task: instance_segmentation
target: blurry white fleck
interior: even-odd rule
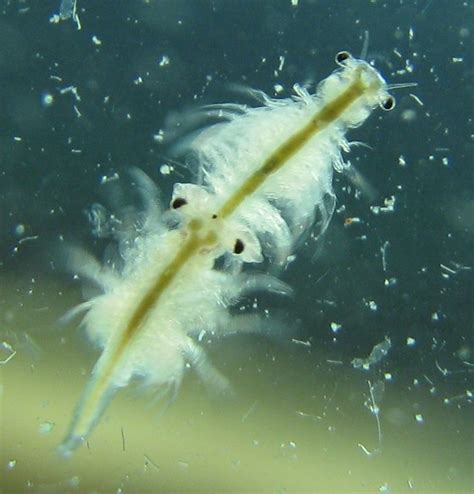
[[[200,343],[203,339],[206,333],[207,332],[203,329],[202,329],[199,334],[198,336],[198,340]]]
[[[400,117],[404,122],[412,122],[416,120],[417,116],[417,114],[415,110],[409,108],[402,111]],[[399,163],[400,165],[402,164],[400,163]]]
[[[24,234],[25,232],[25,226],[22,224],[18,224],[15,228],[15,235],[20,236]]]
[[[321,420],[322,418],[322,417],[311,414],[302,411],[298,411],[297,409],[296,414],[304,418],[310,418],[315,421]]]
[[[22,138],[20,137],[14,136],[14,141],[19,142],[23,141],[22,140]]]
[[[333,333],[337,333],[338,332],[342,329],[342,325],[335,322],[331,322],[330,326]]]
[[[433,321],[439,321],[440,318],[438,312],[434,312],[433,314],[432,312],[431,319]]]
[[[409,480],[408,478],[407,483],[410,489],[413,489],[414,488],[414,484],[412,480],[410,478]]]
[[[432,380],[425,374],[423,374],[423,376],[428,383],[433,386],[434,386],[434,384]]]
[[[369,300],[366,305],[368,306],[370,310],[375,311],[379,310],[378,309],[378,306],[376,302],[372,300]]]
[[[443,157],[442,160],[442,164],[445,166],[449,166],[449,159],[447,157]]]
[[[463,57],[452,57],[452,62],[455,63],[459,63],[463,62]]]
[[[343,365],[344,362],[340,360],[338,360],[326,359],[326,362],[330,364],[339,365]]]
[[[170,175],[173,170],[173,167],[167,164],[163,164],[160,168],[160,173],[163,175]]]
[[[389,241],[385,241],[381,247],[380,246],[380,250],[382,255],[382,263],[383,271],[386,272],[387,270],[387,263],[386,261],[387,249],[390,245]]]
[[[9,460],[7,464],[7,469],[9,470],[13,470],[11,469],[15,468],[16,464],[17,464],[17,460]]]
[[[159,66],[162,67],[169,65],[170,61],[170,60],[169,56],[165,55],[163,55],[159,63]]]
[[[182,461],[178,461],[178,465],[182,470],[183,468],[183,470],[188,468],[189,467],[189,463]]]
[[[358,443],[358,447],[360,447],[367,456],[372,456],[373,454],[373,452],[370,452],[362,443]]]
[[[387,483],[384,483],[379,487],[378,492],[383,493],[388,493],[390,492],[389,487]]]
[[[400,155],[398,160],[398,164],[401,166],[405,167],[406,165],[407,164],[405,159],[403,155]]]
[[[22,244],[29,241],[36,240],[39,238],[39,235],[32,235],[34,236],[29,236],[21,238],[18,242],[18,244]]]
[[[419,414],[419,413],[415,415],[415,419],[417,423],[422,423],[424,422],[424,418],[423,418],[422,414]]]
[[[55,425],[54,423],[47,421],[40,423],[39,428],[39,433],[43,435],[46,435],[50,433],[53,429]]]
[[[274,90],[276,94],[280,94],[282,91],[283,93],[284,87],[280,84],[275,84],[274,86]]]
[[[133,82],[135,85],[139,85],[143,83],[143,78],[142,80],[141,76],[138,76],[137,78],[133,80]]]
[[[392,287],[396,285],[397,283],[397,278],[393,277],[392,277],[388,279],[385,279],[384,284],[387,287]]]
[[[279,61],[280,61],[278,69],[278,71],[281,71],[283,68],[285,61],[285,57],[283,56],[279,56]]]
[[[435,364],[437,368],[443,376],[447,376],[448,375],[452,373],[446,368],[442,368],[438,362],[439,361],[435,360]]]
[[[411,347],[415,346],[416,342],[416,340],[415,339],[411,337],[407,337],[406,341],[406,345],[410,347]]]
[[[293,6],[295,7],[298,6],[298,1],[300,0],[291,0],[292,7]]]
[[[105,184],[109,182],[119,180],[120,178],[119,174],[116,171],[114,174],[109,176],[105,175],[101,177],[100,182],[101,185]]]
[[[164,138],[164,132],[161,128],[156,135],[155,133],[153,136],[153,140],[156,142],[163,142]]]
[[[309,341],[305,341],[292,338],[292,340],[291,341],[296,344],[302,345],[307,347],[311,347],[311,342]]]
[[[394,47],[393,52],[398,58],[402,59],[403,57],[401,53],[395,48]]]
[[[48,93],[44,93],[41,98],[42,104],[43,106],[48,107],[52,105],[54,101],[54,98],[52,94]]]
[[[98,46],[102,45],[102,41],[95,35],[93,35],[92,38],[92,42],[97,46]]]
[[[386,381],[391,381],[393,376],[392,375],[392,374],[388,372],[384,374],[384,377]]]

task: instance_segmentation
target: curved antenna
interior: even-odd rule
[[[369,37],[369,32],[370,31],[366,30],[364,32],[364,39],[362,48],[361,53],[359,58],[362,60],[366,60],[368,51]]]

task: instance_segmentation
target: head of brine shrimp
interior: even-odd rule
[[[354,58],[348,51],[341,51],[336,54],[335,59],[336,63],[342,68],[342,76],[347,78],[355,83],[360,84],[365,102],[374,109],[377,105],[385,111],[389,111],[394,108],[396,103],[395,99],[388,91],[389,87],[385,80],[377,70],[369,63],[364,60]]]

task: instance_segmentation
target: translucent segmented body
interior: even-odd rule
[[[299,238],[313,227],[317,215],[320,219],[319,231],[324,231],[333,212],[335,201],[331,183],[333,170],[344,166],[340,150],[347,148],[345,134],[349,128],[360,125],[377,105],[391,106],[385,82],[374,67],[343,52],[336,58],[341,68],[322,82],[314,96],[299,87],[295,98],[284,100],[264,99],[264,107],[250,109],[229,105],[217,107],[227,121],[210,127],[183,143],[182,150],[197,156],[199,184],[176,184],[171,202],[173,212],[161,214],[151,182],[145,175],[135,171],[136,182],[144,192],[146,206],[140,232],[132,232],[122,253],[122,267],[114,271],[102,269],[89,257],[79,270],[102,287],[104,293],[81,305],[86,312],[83,323],[89,336],[103,349],[90,381],[79,403],[66,438],[61,446],[62,453],[67,456],[89,435],[115,390],[128,384],[132,377],[140,377],[150,386],[178,388],[186,360],[212,385],[226,389],[226,379],[207,361],[203,352],[191,337],[204,330],[220,334],[233,330],[257,330],[261,325],[246,318],[247,326],[238,326],[227,310],[246,291],[260,289],[287,292],[285,285],[270,276],[248,276],[241,272],[244,263],[266,261],[283,265]],[[170,228],[162,217],[174,213],[179,220],[177,228]],[[219,269],[215,268],[215,260],[223,256],[225,261]]]

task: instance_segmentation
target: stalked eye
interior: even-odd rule
[[[242,240],[238,239],[235,241],[234,250],[234,254],[241,254],[244,250],[244,244]]]
[[[395,99],[393,96],[389,96],[384,100],[382,101],[380,105],[383,110],[388,111],[392,110],[395,106],[396,102],[395,103]]]
[[[352,57],[350,53],[346,51],[341,51],[337,53],[335,57],[335,60],[338,65],[343,66],[345,61],[346,61]]]
[[[187,200],[181,197],[179,197],[173,200],[171,205],[173,209],[177,209],[187,204]]]

